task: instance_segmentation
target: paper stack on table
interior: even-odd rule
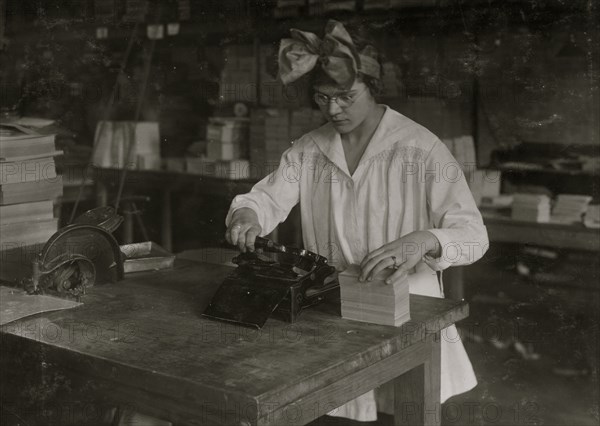
[[[592,199],[592,196],[571,194],[559,194],[553,209],[551,217],[551,221],[557,223],[571,224],[574,223],[580,223],[588,208],[588,206]]]
[[[513,196],[512,212],[511,217],[515,220],[538,222],[549,222],[550,218],[550,199],[547,195],[541,194],[518,193]]]
[[[361,270],[359,265],[352,265],[338,275],[340,286],[342,318],[384,325],[398,326],[410,320],[409,295],[409,289],[408,276],[388,285],[384,281],[395,271],[388,268],[381,272],[370,281],[359,282],[358,278]]]

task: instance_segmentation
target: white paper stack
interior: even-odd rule
[[[546,195],[540,194],[518,193],[513,195],[512,213],[511,217],[515,220],[537,222],[549,222],[550,218],[550,198]]]
[[[95,166],[122,168],[133,166],[138,169],[147,170],[153,169],[158,170],[161,164],[160,149],[159,122],[104,121],[100,121],[97,125],[95,139],[97,146],[94,152],[93,162]]]
[[[206,176],[225,179],[234,180],[247,179],[251,177],[252,166],[248,160],[236,160],[220,161],[211,159],[204,157],[187,157],[185,160],[186,164],[185,165],[187,173],[191,173]]]
[[[599,203],[594,205],[589,205],[584,218],[584,223],[586,227],[596,229],[600,228],[600,207]]]
[[[592,196],[571,194],[559,194],[552,212],[551,220],[552,222],[568,224],[581,222],[584,214],[585,214],[592,199]]]
[[[370,281],[359,282],[358,278],[361,270],[359,265],[352,265],[339,274],[341,297],[341,308],[342,318],[384,325],[398,326],[410,320],[409,295],[409,285],[407,277],[388,285],[384,281],[395,271],[389,268],[381,272]]]
[[[214,117],[209,119],[209,123],[207,126],[207,155],[209,159],[220,161],[225,161],[236,160],[247,157],[249,124],[249,119],[241,117]]]

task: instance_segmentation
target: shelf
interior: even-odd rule
[[[590,251],[600,251],[600,230],[586,227],[582,224],[567,225],[563,224],[517,221],[505,216],[487,213],[482,215],[487,228],[490,243],[510,243],[543,246],[561,249],[568,249]]]
[[[556,175],[573,176],[590,177],[588,178],[597,177],[599,173],[594,173],[593,171],[573,170],[566,170],[554,169],[539,167],[541,168],[525,167],[521,168],[517,167],[503,166],[493,167],[487,169],[489,170],[498,171],[510,173],[517,173],[521,174],[528,173],[542,173]]]
[[[217,15],[200,18],[192,16],[192,20],[180,22],[181,28],[179,36],[165,37],[164,41],[181,37],[240,37],[257,36],[268,40],[281,38],[292,27],[320,33],[328,19],[355,19],[361,22],[368,20],[376,23],[378,28],[389,32],[406,30],[431,32],[432,27],[446,30],[450,26],[464,27],[465,20],[469,20],[472,30],[485,29],[490,26],[490,19],[497,20],[500,15],[509,23],[522,26],[525,15],[530,25],[545,25],[555,22],[559,14],[564,19],[581,20],[583,25],[589,20],[586,7],[586,2],[580,1],[561,6],[556,2],[550,2],[541,8],[532,1],[514,1],[506,2],[483,0],[472,0],[458,7],[454,1],[438,0],[435,4],[420,6],[408,6],[400,8],[345,11],[332,11],[322,15],[305,15],[277,18],[265,16],[241,15],[228,19],[222,19]],[[108,40],[125,38],[129,36],[135,23],[127,21],[96,22],[92,19],[57,19],[53,21],[46,19],[44,25],[20,22],[7,22],[8,37],[23,40],[39,38],[41,34],[53,33],[53,41],[76,41],[78,33],[95,38],[96,27],[107,27],[109,31]],[[149,22],[142,22],[138,33],[145,38],[146,26]]]

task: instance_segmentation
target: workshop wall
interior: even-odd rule
[[[523,8],[498,2],[488,8],[475,1],[472,7],[444,2],[445,9],[397,14],[391,19],[384,13],[370,15],[373,29],[383,48],[387,89],[380,100],[427,127],[443,139],[474,135],[479,166],[490,165],[493,150],[510,148],[524,142],[563,146],[586,145],[596,150],[600,144],[599,125],[598,55],[593,53],[600,40],[598,24],[593,21],[594,6],[580,0],[564,4],[522,1]],[[91,147],[97,121],[104,117],[114,120],[133,120],[143,78],[143,59],[150,48],[144,33],[131,44],[132,58],[120,77],[118,72],[128,47],[131,26],[114,17],[96,20],[94,2],[75,3],[3,0],[7,16],[3,31],[7,46],[0,51],[0,86],[3,110],[56,119],[61,132],[57,140],[69,156],[73,145]],[[251,55],[260,52],[261,80],[261,103],[281,102],[282,96],[267,97],[262,88],[274,83],[272,57],[262,52],[276,51],[277,42],[292,26],[320,33],[326,17],[303,17],[285,20],[265,19],[265,27],[251,32],[242,20],[270,10],[263,4],[251,13],[239,2],[229,2],[223,7],[192,1],[187,24],[179,35],[157,40],[152,49],[152,63],[140,119],[160,122],[162,156],[182,156],[192,143],[204,137],[207,118],[228,108],[222,101],[221,78],[234,45]],[[200,223],[218,223],[210,234],[221,235],[222,208],[201,219]],[[183,217],[178,220],[185,236],[199,224]],[[95,29],[107,20],[110,37],[98,40]],[[221,19],[229,12],[230,21],[214,22],[206,18],[217,11]],[[197,210],[206,216],[207,208],[183,205],[181,211]],[[104,111],[115,85],[116,97],[109,111]],[[242,100],[251,105],[258,98],[242,93]],[[281,86],[269,86],[269,93],[281,93]],[[246,63],[229,75],[235,80]],[[204,27],[214,33],[204,35]],[[353,14],[340,14],[342,20]],[[261,41],[255,46],[257,34]]]

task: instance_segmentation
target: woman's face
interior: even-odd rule
[[[357,128],[373,110],[374,100],[368,88],[365,83],[357,79],[349,90],[343,90],[332,84],[324,84],[314,86],[315,96],[315,100],[324,116],[334,127],[341,134],[348,133]],[[349,107],[344,105],[349,103]],[[333,96],[334,100],[330,100]]]

